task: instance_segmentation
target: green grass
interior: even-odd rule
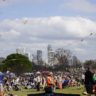
[[[79,88],[73,87],[69,88],[65,88],[60,90],[61,89],[56,89],[56,93],[60,93],[71,94],[80,94],[80,96],[83,96],[82,93],[84,89],[82,86]],[[27,96],[27,94],[32,94],[30,93],[34,94],[43,93],[45,92],[42,90],[39,92],[38,92],[34,89],[29,89],[31,90],[27,89],[23,89],[20,91],[11,91],[7,93],[10,93],[15,94],[19,96]]]
[[[7,93],[10,93],[15,94],[19,96],[27,96],[27,94],[32,94],[30,93],[34,94],[43,93],[45,91],[41,91],[37,92],[36,89],[23,89],[20,91],[11,91]]]
[[[84,90],[84,88],[82,87],[78,88],[74,87],[69,87],[71,88],[67,88],[60,90],[56,90],[56,93],[60,93],[71,94],[80,94],[80,96],[82,96],[82,94]]]

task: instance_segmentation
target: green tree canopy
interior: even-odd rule
[[[96,61],[94,60],[88,60],[84,62],[84,66],[85,68],[89,67],[94,68],[96,69]]]
[[[8,55],[6,59],[3,61],[4,65],[4,69],[3,67],[4,71],[9,70],[16,73],[17,74],[21,74],[25,72],[31,72],[32,70],[32,64],[29,60],[28,57],[27,57],[24,55],[15,53],[13,54]]]

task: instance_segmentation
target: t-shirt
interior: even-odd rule
[[[93,80],[96,81],[96,74],[93,75]]]
[[[86,75],[82,74],[82,79],[85,79],[85,76]]]
[[[87,85],[91,83],[92,85],[93,83],[93,73],[89,70],[88,69],[85,73],[85,85]]]
[[[0,72],[0,83],[3,83],[4,75],[4,74]]]

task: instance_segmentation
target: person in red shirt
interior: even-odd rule
[[[45,92],[49,93],[53,93],[54,89],[55,83],[53,75],[54,74],[50,72],[50,74],[49,72],[46,78],[46,83],[47,85],[45,89]]]

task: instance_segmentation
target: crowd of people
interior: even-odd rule
[[[14,96],[15,95],[10,94],[5,94],[8,93],[8,92],[13,90],[15,91],[19,91],[23,89],[34,89],[38,91],[43,90],[46,92],[44,93],[51,93],[55,92],[55,89],[59,89],[61,90],[67,87],[74,87],[74,86],[78,88],[80,88],[80,86],[84,84],[84,86],[86,90],[85,90],[88,96],[91,96],[92,93],[96,94],[96,70],[92,70],[88,68],[85,73],[81,72],[78,73],[78,71],[72,72],[53,72],[45,71],[29,73],[25,73],[18,76],[13,73],[9,71],[8,71],[4,73],[0,72],[0,96]],[[15,96],[18,96],[16,94]]]
[[[46,93],[55,92],[55,89],[62,89],[66,87],[72,87],[76,86],[79,87],[80,85],[80,80],[82,79],[78,78],[78,74],[77,76],[69,72],[56,72],[58,73],[54,72],[45,71],[39,72],[40,71],[31,73],[25,73],[19,76],[17,76],[13,73],[8,71],[5,73],[0,72],[0,94],[1,94],[0,96],[4,96],[3,94],[12,90],[16,91],[21,90],[24,88],[27,89],[36,89],[37,91],[44,90]]]

